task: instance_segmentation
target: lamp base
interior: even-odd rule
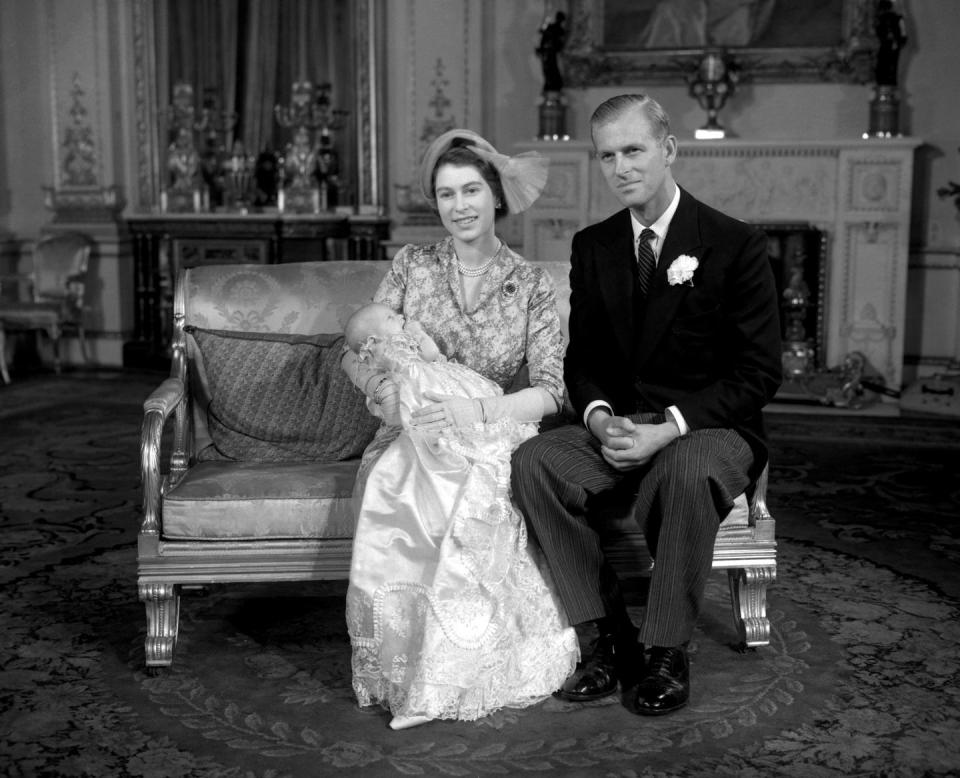
[[[727,137],[727,131],[719,127],[714,128],[706,127],[695,129],[694,137],[698,140],[710,140],[723,139]]]
[[[563,94],[558,91],[545,91],[539,105],[539,128],[538,139],[543,140],[562,141],[571,140],[566,131],[566,114],[567,102]]]
[[[870,103],[869,124],[868,132],[863,133],[863,139],[900,137],[899,124],[900,104],[898,91],[896,86],[888,85],[876,85],[873,98]]]

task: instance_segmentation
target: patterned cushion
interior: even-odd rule
[[[197,456],[202,460],[222,459],[261,462],[332,462],[358,457],[372,438],[380,422],[367,411],[363,396],[344,374],[339,365],[343,340],[341,335],[306,336],[209,330],[189,327],[188,339],[196,401],[206,412],[207,427],[212,443]]]

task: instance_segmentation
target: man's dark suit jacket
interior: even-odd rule
[[[639,311],[634,302],[635,255],[630,215],[626,209],[577,233],[572,241],[570,337],[563,370],[571,401],[579,417],[591,401],[604,399],[618,416],[647,411],[661,412],[675,404],[692,430],[717,427],[737,429],[755,452],[754,479],[768,459],[761,410],[773,397],[781,382],[781,342],[777,292],[763,232],[703,204],[682,189],[678,208],[669,226],[646,302]],[[667,270],[684,253],[699,260],[691,284],[668,285]]]

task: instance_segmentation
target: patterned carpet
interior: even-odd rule
[[[531,709],[504,712],[473,723],[440,722],[398,734],[388,729],[386,713],[357,709],[351,694],[348,641],[343,616],[344,584],[223,586],[184,599],[176,661],[171,671],[154,677],[142,671],[143,609],[137,600],[134,574],[135,534],[139,511],[138,440],[141,402],[162,376],[105,372],[21,379],[0,390],[0,548],[0,625],[0,772],[6,776],[102,776],[274,778],[309,776],[509,775],[594,776],[928,776],[960,774],[960,613],[960,421],[949,419],[770,414],[773,455],[770,506],[778,521],[779,575],[768,594],[774,635],[770,647],[736,654],[725,580],[719,573],[710,583],[708,608],[691,647],[693,691],[690,707],[674,715],[650,720],[630,715],[613,697],[580,707],[551,699]],[[643,613],[640,591],[630,597],[635,616]]]

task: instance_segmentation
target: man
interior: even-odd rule
[[[687,646],[701,608],[717,530],[736,498],[760,474],[767,457],[761,409],[773,397],[781,381],[778,300],[764,233],[699,202],[675,183],[671,171],[678,147],[662,107],[646,95],[621,95],[598,106],[591,119],[592,139],[605,180],[626,209],[577,233],[572,241],[570,339],[564,366],[566,384],[580,423],[556,428],[526,441],[513,456],[512,491],[548,561],[558,594],[573,625],[597,624],[598,636],[591,653],[557,693],[568,700],[594,700],[623,688],[626,706],[638,714],[659,715],[684,707],[690,697]],[[628,493],[655,561],[644,618],[638,633],[626,611],[615,575],[603,557],[596,525],[603,517],[595,507],[607,497]]]

